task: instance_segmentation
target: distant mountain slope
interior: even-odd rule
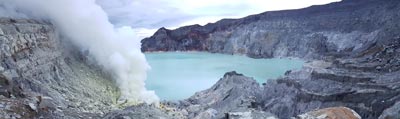
[[[208,24],[204,26],[197,25],[187,26],[172,30],[161,28],[152,36],[142,40],[142,51],[186,51],[191,50],[204,51],[233,54],[246,54],[252,57],[266,58],[273,57],[285,57],[289,56],[307,58],[321,58],[321,56],[350,56],[356,54],[365,50],[376,44],[383,44],[392,38],[400,35],[399,31],[400,24],[398,21],[400,12],[399,0],[345,0],[340,2],[317,6],[296,10],[277,11],[267,12],[238,19],[224,19],[217,22]]]

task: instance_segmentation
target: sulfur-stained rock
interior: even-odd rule
[[[360,115],[359,115],[353,110],[346,107],[333,107],[329,108],[321,109],[305,113],[305,114],[298,115],[296,118],[301,119],[361,119]]]

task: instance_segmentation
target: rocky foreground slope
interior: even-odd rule
[[[197,25],[187,26],[172,30],[161,28],[152,36],[142,40],[142,51],[148,52],[155,51],[205,51],[217,53],[244,54],[251,57],[260,58],[285,57],[297,57],[310,61],[299,71],[288,71],[282,78],[268,81],[259,89],[257,85],[245,86],[248,90],[225,86],[222,93],[217,93],[220,84],[218,83],[212,88],[197,94],[186,100],[179,102],[178,107],[187,110],[190,118],[203,114],[197,112],[203,112],[220,117],[233,109],[239,109],[237,105],[242,105],[246,108],[271,113],[280,118],[289,118],[308,111],[328,107],[344,106],[355,110],[362,117],[368,119],[395,119],[400,118],[400,77],[400,21],[400,0],[344,0],[340,2],[306,8],[305,9],[267,12],[238,19],[224,19],[215,23],[211,23],[204,26]],[[248,96],[243,101],[241,96]],[[243,91],[250,91],[243,95]]]

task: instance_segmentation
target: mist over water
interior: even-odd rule
[[[250,77],[252,77],[257,80],[260,84],[266,82],[267,79],[273,79],[283,75],[288,70],[301,68],[304,62],[300,60],[290,59],[281,59],[277,58],[273,59],[254,59],[243,56],[219,54],[215,54],[200,52],[165,52],[163,53],[145,53],[147,59],[152,68],[148,73],[148,80],[146,80],[146,87],[151,90],[155,90],[157,95],[164,100],[176,100],[188,98],[196,92],[209,88],[217,82],[227,72],[232,71],[236,71]]]

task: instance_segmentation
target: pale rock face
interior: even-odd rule
[[[304,114],[298,115],[297,118],[302,119],[361,119],[360,115],[358,115],[355,111],[350,109],[346,107],[331,107],[333,108],[328,108],[316,110],[314,111],[308,112]]]
[[[0,36],[3,36],[4,34],[5,33],[1,30],[3,29],[0,29]]]

